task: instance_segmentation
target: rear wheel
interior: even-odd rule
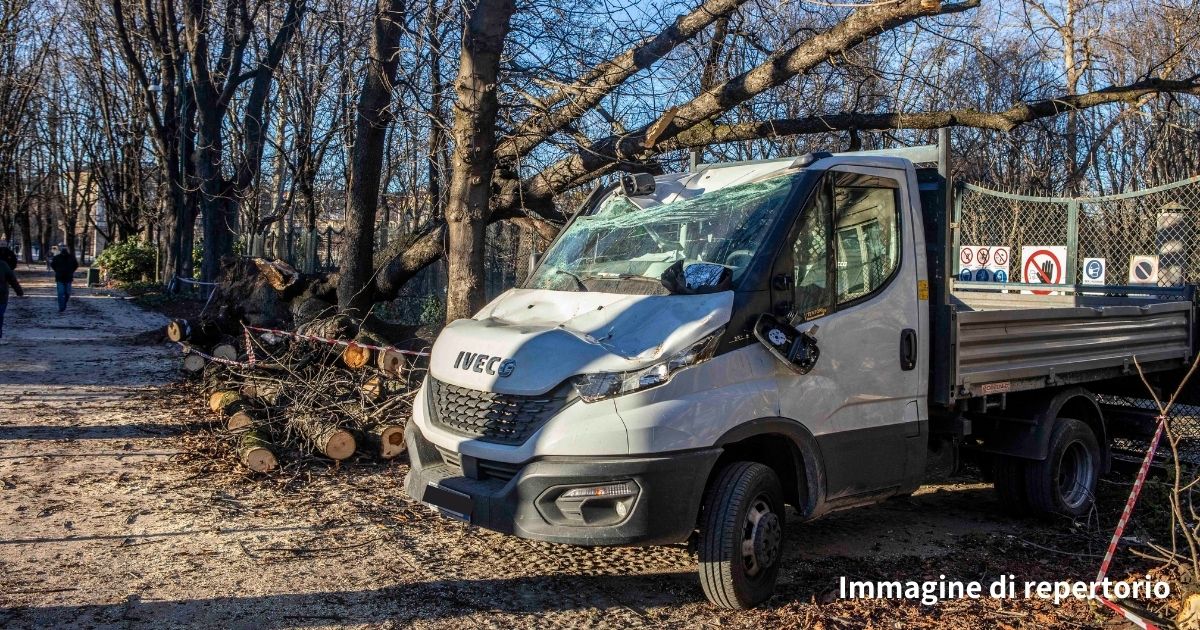
[[[732,609],[750,608],[770,598],[773,594],[783,549],[784,507],[782,488],[778,477],[770,467],[758,463],[736,462],[722,469],[707,493],[699,539],[699,571],[701,584],[707,598],[716,605]]]
[[[1088,513],[1092,507],[1101,467],[1102,453],[1097,439],[1091,428],[1081,421],[1059,417],[1051,434],[1048,456],[1045,460],[1029,462],[1026,469],[1026,486],[1029,503],[1034,510],[1044,515],[1058,515],[1078,518]]]

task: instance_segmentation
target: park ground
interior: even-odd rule
[[[250,477],[231,462],[210,456],[214,428],[197,403],[201,397],[178,383],[178,351],[160,339],[165,319],[116,294],[79,287],[65,316],[55,313],[53,280],[45,271],[21,267],[29,297],[11,297],[0,364],[0,627],[226,627],[230,628],[485,627],[938,627],[1121,627],[1109,614],[1077,601],[1059,607],[1042,600],[953,600],[930,606],[903,600],[844,600],[837,597],[839,577],[864,580],[992,579],[1006,573],[1023,580],[1070,580],[1090,578],[1098,565],[1104,537],[1099,528],[1013,519],[1002,513],[988,485],[969,477],[923,488],[914,496],[788,528],[787,554],[777,596],[758,611],[726,612],[706,604],[694,573],[695,557],[683,546],[636,549],[591,549],[527,542],[436,517],[400,491],[406,464],[309,465],[264,478]],[[1138,568],[1127,554],[1118,559],[1119,573]]]

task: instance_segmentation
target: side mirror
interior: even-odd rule
[[[694,263],[683,266],[683,260],[678,260],[661,274],[660,279],[663,285],[673,294],[682,294],[686,295],[712,293],[724,291],[732,289],[732,271],[726,266],[713,263]]]
[[[644,196],[654,194],[656,187],[654,176],[648,173],[627,173],[620,176],[620,188],[623,194],[627,196]]]
[[[814,325],[804,331],[800,331],[785,320],[769,313],[760,315],[754,327],[754,334],[757,340],[764,345],[773,356],[797,374],[807,374],[815,367],[820,355],[816,337],[818,326]]]

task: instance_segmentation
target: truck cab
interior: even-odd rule
[[[908,158],[856,154],[715,165],[691,173],[633,178],[593,196],[569,223],[522,287],[504,293],[472,318],[449,323],[433,345],[429,377],[418,395],[407,436],[412,467],[405,486],[409,494],[473,525],[532,539],[581,545],[649,545],[686,541],[696,529],[726,532],[734,562],[725,562],[729,591],[712,597],[727,605],[746,606],[769,596],[778,567],[786,503],[804,518],[914,490],[922,480],[928,436],[927,371],[928,283],[917,174]],[[779,335],[802,337],[818,356],[803,371],[773,356],[769,341]],[[754,491],[729,513],[735,489]],[[731,520],[705,528],[703,520]]]

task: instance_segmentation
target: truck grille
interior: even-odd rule
[[[522,444],[539,428],[567,405],[568,384],[542,395],[526,396],[488,392],[455,386],[429,377],[430,421],[436,426],[459,434],[494,443],[513,445]]]

